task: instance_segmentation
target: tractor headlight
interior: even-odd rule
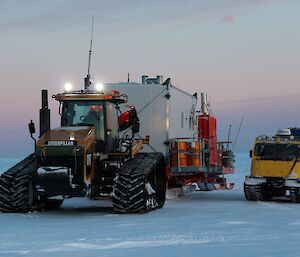
[[[95,89],[100,92],[103,91],[104,87],[105,86],[101,83],[97,83],[95,86]]]
[[[71,83],[66,83],[64,87],[64,88],[66,92],[70,92],[71,91],[73,87]]]

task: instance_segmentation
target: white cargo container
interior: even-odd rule
[[[140,132],[137,134],[143,138],[148,135],[150,136],[150,146],[145,146],[144,151],[151,152],[155,150],[164,154],[168,154],[168,141],[175,138],[190,138],[197,137],[197,121],[196,117],[197,103],[197,95],[190,94],[170,84],[170,79],[163,83],[162,82],[162,76],[158,76],[153,79],[143,75],[142,79],[142,83],[113,83],[105,84],[105,90],[116,90],[128,96],[128,104],[136,107],[140,121]],[[123,107],[122,112],[127,110]]]

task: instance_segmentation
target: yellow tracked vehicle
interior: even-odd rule
[[[256,201],[263,201],[270,200],[274,197],[284,197],[289,196],[292,202],[300,202],[300,164],[299,160],[300,150],[300,129],[296,128],[280,129],[274,137],[264,136],[256,137],[253,150],[250,151],[251,163],[251,175],[246,177],[244,184],[244,192],[247,200]]]

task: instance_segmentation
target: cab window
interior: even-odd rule
[[[102,102],[92,101],[65,101],[63,104],[61,123],[62,126],[95,126],[96,136],[96,140],[104,140],[104,127],[105,129],[104,122],[104,106]]]

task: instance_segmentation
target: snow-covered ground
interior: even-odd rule
[[[228,179],[236,183],[235,189],[231,191],[199,192],[177,199],[168,201],[163,209],[141,215],[117,215],[111,213],[111,206],[109,202],[100,202],[81,199],[71,199],[66,201],[60,210],[48,212],[36,212],[28,214],[0,214],[0,256],[99,256],[172,256],[212,256],[278,256],[282,257],[295,256],[300,256],[300,206],[286,201],[264,202],[249,202],[244,199],[242,188],[243,178],[248,173],[249,167],[248,154],[238,154],[236,160],[236,174]],[[0,159],[0,170],[4,170],[17,160]]]

